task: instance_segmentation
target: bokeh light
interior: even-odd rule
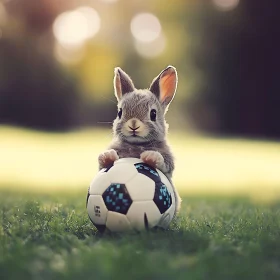
[[[55,36],[59,43],[65,47],[70,48],[80,46],[87,40],[95,36],[100,28],[100,19],[99,15],[96,10],[90,7],[80,7],[73,11],[65,12],[59,15],[54,22],[53,27],[53,31]]]
[[[212,0],[213,3],[216,7],[217,8],[222,11],[229,11],[235,9],[238,5],[239,4],[239,0]]]
[[[80,48],[65,48],[61,45],[62,44],[56,43],[54,49],[54,55],[57,60],[61,63],[67,65],[74,65],[78,63],[84,58],[85,54],[85,47],[83,46],[78,47]]]
[[[160,55],[164,52],[166,44],[166,40],[163,34],[161,34],[157,39],[151,42],[143,42],[135,40],[135,46],[137,53],[141,56],[145,58],[150,59],[154,58]]]
[[[157,39],[160,35],[161,31],[161,25],[159,20],[155,15],[148,13],[140,13],[133,17],[132,21],[130,26],[132,34],[136,40],[141,41],[139,42],[144,42],[148,43],[153,41]]]

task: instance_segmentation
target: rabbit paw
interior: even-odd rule
[[[105,168],[112,166],[115,161],[119,159],[119,157],[117,153],[114,149],[110,149],[99,155],[98,160],[100,169]]]
[[[156,151],[145,151],[140,155],[140,159],[143,160],[144,163],[146,163],[155,168],[157,168],[161,170],[164,169],[165,165],[163,156],[158,152]]]

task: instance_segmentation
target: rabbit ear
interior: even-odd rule
[[[150,91],[156,95],[160,102],[164,107],[166,109],[174,97],[176,92],[177,84],[178,80],[176,68],[172,66],[169,66],[161,72],[153,81],[149,89]]]
[[[114,82],[114,87],[115,95],[118,101],[121,99],[124,94],[134,91],[135,89],[134,85],[132,81],[128,75],[119,67],[116,67],[114,73],[115,71]]]

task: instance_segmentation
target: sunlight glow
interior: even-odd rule
[[[90,7],[83,6],[85,7],[80,7],[75,10],[62,13],[55,20],[53,26],[53,31],[56,38],[59,43],[65,47],[72,48],[70,47],[75,47],[83,45],[85,41],[95,36],[98,32],[100,28],[100,19],[99,15],[96,10]]]
[[[234,9],[238,6],[239,2],[239,0],[212,0],[213,3],[219,10],[224,11],[229,11]]]
[[[176,166],[173,178],[176,185],[182,195],[199,194],[248,195],[257,200],[272,200],[280,197],[280,156],[279,152],[280,144],[271,142],[249,141],[233,139],[214,139],[195,137],[177,132],[169,135],[176,161]],[[98,163],[97,159],[100,152],[104,151],[111,138],[109,130],[85,130],[68,133],[44,133],[0,126],[0,136],[1,140],[0,151],[0,173],[0,189],[5,187],[27,189],[35,191],[76,190],[82,187],[86,193],[88,185],[97,172],[98,168]]]
[[[139,55],[145,58],[150,59],[154,58],[162,54],[165,49],[166,43],[165,37],[164,37],[162,33],[161,36],[157,38],[157,39],[153,41],[148,43],[144,43],[139,41],[135,41],[135,48]]]
[[[142,14],[138,14],[132,19],[130,27],[132,34],[136,40],[141,41],[139,42],[144,42],[148,43],[153,41],[157,39],[160,35],[161,31],[161,25],[159,20],[155,15],[148,13],[140,13]]]

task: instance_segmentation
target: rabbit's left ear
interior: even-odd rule
[[[118,101],[126,94],[134,91],[135,89],[134,85],[131,79],[120,67],[116,67],[114,73],[115,73],[114,80],[114,87],[115,95]]]
[[[149,89],[150,91],[156,95],[160,102],[163,106],[166,109],[174,97],[176,92],[177,84],[178,81],[177,72],[174,66],[169,66],[161,72],[153,81]]]

